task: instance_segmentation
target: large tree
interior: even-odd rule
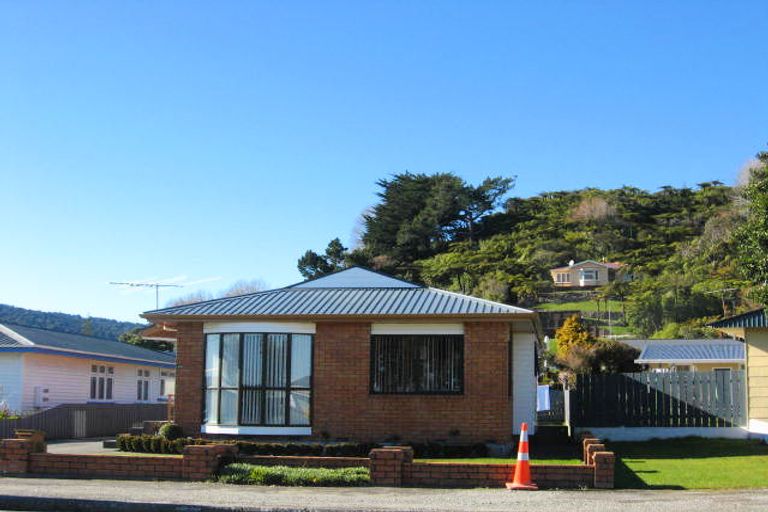
[[[325,250],[324,254],[319,254],[312,250],[307,250],[303,256],[298,261],[298,268],[303,277],[309,279],[314,278],[343,269],[348,266],[346,262],[348,254],[348,249],[341,242],[339,238],[331,240]]]
[[[475,241],[478,221],[496,208],[504,195],[510,190],[514,183],[514,178],[492,177],[485,180],[478,186],[472,186],[452,173],[416,174],[407,173],[395,175],[391,180],[380,180],[377,184],[382,190],[378,193],[380,200],[365,217],[365,232],[362,238],[367,249],[375,256],[387,256],[402,264],[409,264],[417,260],[428,258],[445,249],[450,242],[464,240]]]

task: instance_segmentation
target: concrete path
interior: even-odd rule
[[[67,440],[48,441],[48,453],[57,454],[73,454],[82,455],[105,454],[115,454],[118,449],[107,449],[103,448],[103,441],[111,438],[87,438],[89,439]]]
[[[499,489],[454,490],[386,488],[305,488],[241,486],[204,483],[51,479],[27,478],[0,478],[0,510],[62,510],[156,512],[185,511],[302,511],[306,512],[347,511],[505,512],[512,511],[543,512],[565,511],[572,512],[680,511],[727,510],[731,512],[768,510],[768,490],[713,492],[673,491],[547,491],[514,493]]]

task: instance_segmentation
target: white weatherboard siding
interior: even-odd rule
[[[0,404],[5,403],[11,411],[17,412],[22,410],[23,370],[23,355],[16,353],[5,353],[0,355]]]
[[[527,422],[530,435],[536,434],[536,388],[537,384],[535,372],[535,349],[536,337],[532,331],[520,331],[516,324],[515,330],[512,334],[512,348],[513,360],[512,364],[513,424],[513,433],[520,434],[521,422]]]
[[[112,363],[95,360],[38,354],[25,354],[24,359],[24,382],[22,410],[31,410],[35,408],[35,387],[47,389],[45,408],[67,403],[91,403],[90,392],[91,365],[114,367],[113,382],[113,399],[109,402],[118,403],[157,403],[160,391],[160,368],[147,366],[119,363]],[[137,399],[138,369],[150,371],[149,383],[149,400],[140,402]]]

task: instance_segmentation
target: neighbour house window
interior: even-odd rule
[[[463,394],[464,360],[464,337],[460,335],[373,335],[372,339],[371,356],[371,392],[376,394]]]
[[[167,394],[167,380],[175,378],[175,372],[161,371],[160,374],[160,396],[165,397]]]
[[[559,283],[570,283],[571,279],[571,277],[570,273],[560,273],[556,274],[556,282]]]
[[[598,280],[598,270],[594,269],[586,269],[580,271],[582,280]]]
[[[113,400],[113,390],[114,368],[115,367],[99,365],[92,365],[91,368],[90,395],[90,400]]]
[[[309,426],[310,420],[312,349],[313,335],[304,334],[274,333],[238,333],[234,334],[208,334],[206,339],[205,390],[205,423],[225,425],[270,426]]]
[[[149,385],[150,371],[148,370],[140,369],[138,370],[137,391],[137,401],[149,401]]]

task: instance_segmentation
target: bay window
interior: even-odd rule
[[[205,382],[205,408],[204,423],[211,425],[276,426],[310,426],[312,348],[312,335],[283,333],[234,333],[230,334],[210,334],[206,335]]]
[[[462,394],[464,373],[464,337],[460,335],[374,335],[371,339],[371,394]]]

